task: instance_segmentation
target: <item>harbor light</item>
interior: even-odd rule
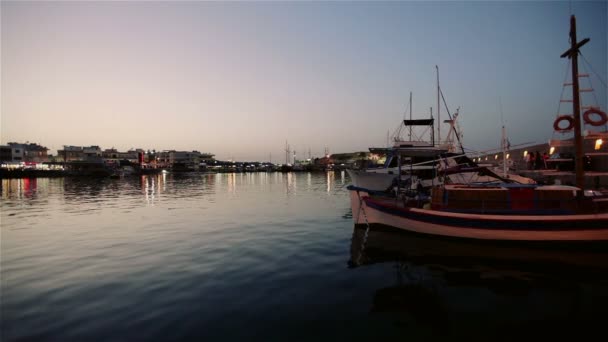
[[[600,150],[601,147],[603,143],[603,141],[600,137],[600,139],[597,139],[595,143],[595,150]]]
[[[495,155],[495,160],[498,159],[498,154]]]
[[[526,149],[523,153],[523,156],[526,157],[528,153],[528,152]]]
[[[510,155],[509,152],[506,156],[506,159],[509,159]]]
[[[555,151],[555,147],[551,147],[549,151],[549,153],[550,155],[554,153]]]

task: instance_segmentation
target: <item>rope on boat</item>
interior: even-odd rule
[[[362,211],[366,225],[366,229],[364,235],[363,241],[356,261],[356,265],[360,265],[361,264],[361,260],[365,247],[369,234],[370,229],[370,225],[368,221],[367,216],[363,207],[363,200],[358,190],[357,191],[357,195],[359,199],[359,211],[357,214],[357,221],[355,222],[359,222],[359,215]]]

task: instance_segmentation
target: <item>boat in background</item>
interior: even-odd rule
[[[391,187],[399,174],[402,182],[408,182],[413,186],[420,184],[425,187],[431,186],[439,182],[436,178],[439,165],[440,158],[448,152],[447,148],[436,146],[431,136],[430,140],[421,140],[409,141],[397,140],[392,148],[370,148],[370,152],[376,154],[382,154],[386,155],[386,160],[384,166],[375,168],[369,168],[360,170],[346,169],[354,185],[374,190],[386,190]],[[407,127],[412,128],[424,127],[429,128],[431,132],[434,131],[434,118],[429,119],[411,120],[404,120],[402,124]],[[398,158],[402,156],[407,158]]]
[[[354,185],[349,186],[354,224],[369,227],[373,224],[393,227],[414,233],[460,239],[520,243],[533,243],[542,242],[550,244],[577,243],[608,243],[608,197],[593,192],[587,193],[583,191],[582,155],[577,157],[577,187],[556,185],[546,186],[519,184],[508,182],[497,184],[444,184],[432,187],[430,196],[407,187],[403,192],[398,177],[396,194],[375,191]],[[578,85],[576,69],[578,50],[586,41],[577,44],[575,18],[571,16],[571,48],[563,55],[572,58],[573,71],[574,115],[577,151],[583,150],[580,128],[580,106],[577,95]],[[479,171],[480,167],[462,167],[458,165],[443,171],[445,175]],[[408,156],[397,154],[398,159]]]
[[[443,144],[435,144],[431,133],[430,140],[417,140],[413,141],[397,140],[392,148],[370,148],[370,153],[386,155],[385,166],[360,170],[347,169],[353,185],[357,187],[375,191],[392,190],[397,181],[397,175],[401,175],[399,180],[403,187],[413,189],[427,189],[441,184],[506,183],[535,184],[532,179],[520,176],[504,170],[494,170],[487,167],[480,166],[464,153],[455,153],[456,148],[449,136]],[[434,118],[417,120],[404,120],[402,124],[407,128],[425,127],[426,132],[434,132]],[[450,133],[455,131],[456,113],[453,120],[449,120],[451,127]],[[502,171],[503,175],[498,174]]]
[[[65,174],[69,176],[101,177],[107,177],[111,176],[115,174],[115,170],[106,163],[100,158],[90,157],[85,160],[72,161],[64,163]]]
[[[459,109],[453,115],[448,112],[449,119],[442,122],[449,125],[445,140],[441,142],[441,123],[439,119],[440,107],[440,100],[443,96],[439,83],[439,70],[437,66],[437,112],[439,124],[435,127],[435,120],[431,112],[429,119],[412,119],[412,96],[410,92],[409,110],[410,118],[402,120],[394,134],[392,147],[376,148],[372,147],[368,150],[373,154],[387,156],[384,165],[380,167],[365,168],[360,170],[346,169],[354,186],[376,191],[391,190],[397,181],[397,175],[400,175],[399,182],[412,189],[427,189],[445,183],[453,184],[488,183],[494,183],[498,182],[530,184],[535,183],[532,179],[515,174],[507,168],[503,168],[503,175],[499,177],[500,170],[481,169],[477,172],[468,172],[450,173],[444,171],[449,169],[478,167],[479,165],[468,157],[464,151],[461,140],[462,135],[458,127]],[[503,134],[502,147],[506,148],[506,138],[503,125]],[[439,143],[435,140],[436,127],[438,137]],[[407,140],[401,135],[405,132],[408,136]]]

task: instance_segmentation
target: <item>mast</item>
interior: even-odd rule
[[[290,158],[290,147],[287,141],[286,142],[286,149],[285,147],[286,156],[285,154],[286,160],[286,165],[289,164]]]
[[[570,19],[570,49],[565,52],[561,55],[561,59],[567,57],[572,59],[572,77],[574,125],[575,147],[575,160],[576,186],[582,190],[584,189],[583,150],[583,144],[581,130],[580,107],[579,85],[578,74],[578,57],[579,49],[591,39],[587,38],[583,39],[581,42],[577,42],[576,33],[576,20],[573,14]],[[582,197],[582,191],[578,193]]]
[[[389,139],[390,132],[391,131],[387,130],[386,141],[386,147],[389,148],[390,148],[390,137]]]
[[[440,144],[441,142],[441,136],[440,129],[441,125],[440,114],[440,93],[439,76],[439,72],[438,67],[436,64],[437,78],[437,114],[438,118],[437,123],[438,121],[438,140]]]
[[[410,116],[410,120],[412,120],[412,93],[410,90],[409,106]],[[412,141],[412,127],[410,124],[409,137],[409,141]]]
[[[431,146],[435,146],[435,136],[434,123],[432,111],[432,107],[430,107],[430,111],[431,111],[430,115],[431,121]]]
[[[506,130],[504,125],[503,123],[502,130],[502,138],[501,143],[503,159],[503,177],[507,179],[507,168],[506,149],[507,151],[506,144],[507,146],[506,137]]]

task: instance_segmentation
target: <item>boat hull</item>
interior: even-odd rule
[[[604,278],[608,267],[608,250],[605,243],[597,242],[575,242],[549,243],[537,241],[515,243],[511,242],[462,239],[416,233],[374,223],[369,231],[365,225],[355,225],[351,245],[351,259],[349,264],[354,267],[396,260],[421,264],[443,265],[448,268],[459,267],[478,268],[483,265],[493,270],[500,269],[514,269],[520,271],[530,271],[555,272],[562,276],[566,271],[572,277],[575,273],[577,279],[587,276],[597,275]]]
[[[505,215],[467,214],[415,208],[407,208],[396,204],[396,199],[382,199],[374,197],[363,191],[350,190],[354,224],[378,224],[422,234],[477,240],[566,242],[567,241],[608,241],[608,214],[570,215]]]
[[[355,170],[347,169],[347,172],[349,175],[353,184],[357,186],[365,188],[379,191],[383,191],[388,189],[396,178],[396,175],[392,174],[377,172],[369,172],[362,170]]]

